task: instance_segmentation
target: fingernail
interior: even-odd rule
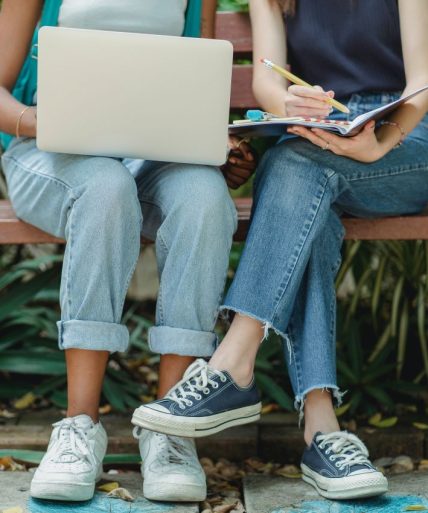
[[[251,161],[255,160],[254,159],[253,155],[251,154],[248,155],[248,160]]]
[[[235,164],[236,164],[236,159],[235,158],[231,158],[229,159],[230,163]]]

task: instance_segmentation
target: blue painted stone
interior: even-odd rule
[[[94,497],[91,501],[81,502],[64,502],[39,500],[31,498],[28,503],[28,510],[32,513],[165,513],[175,508],[172,503],[161,503],[148,501],[147,499],[139,498],[132,502],[126,502],[120,499],[108,498],[104,493],[96,493]]]
[[[294,507],[290,508],[277,508],[270,513],[405,513],[406,507],[419,505],[424,506],[428,509],[428,500],[417,496],[384,496],[371,499],[347,501],[330,501],[326,500],[306,501],[302,502],[298,508]]]

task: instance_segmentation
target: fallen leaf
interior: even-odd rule
[[[108,482],[106,483],[101,485],[96,488],[100,491],[109,492],[110,492],[120,487],[119,483],[117,482]]]
[[[382,417],[381,413],[377,413],[373,415],[368,419],[369,424],[374,424],[379,422],[380,420],[381,422]]]
[[[125,501],[132,502],[135,500],[134,498],[127,489],[120,487],[114,489],[107,494],[107,497],[116,498],[117,498],[121,499]]]
[[[335,409],[336,418],[341,416],[345,413],[347,412],[351,405],[351,403],[349,402]]]
[[[262,415],[270,413],[279,410],[279,406],[278,405],[273,403],[274,404],[268,404],[262,407],[261,412]]]
[[[101,406],[99,408],[99,413],[100,415],[104,415],[110,413],[112,410],[112,406],[109,404],[105,404],[107,405]]]
[[[10,456],[6,456],[1,458],[0,459],[0,470],[3,471],[24,471],[26,470],[25,466],[14,461],[13,458],[9,457]]]
[[[10,412],[6,409],[0,409],[0,417],[8,419],[14,418],[18,415],[16,413]]]
[[[37,399],[35,395],[31,392],[28,392],[20,398],[16,400],[13,404],[14,408],[20,410],[25,409],[32,405],[35,401]]]
[[[372,417],[369,421],[370,424],[378,428],[387,428],[392,427],[396,425],[398,420],[398,417],[392,417],[380,420],[381,419],[377,420],[377,417],[374,421]]]
[[[405,508],[405,511],[426,511],[428,508],[423,505],[410,505]]]
[[[427,430],[428,428],[428,424],[416,422],[413,422],[413,426],[418,429],[423,430]]]
[[[13,507],[11,508],[5,509],[0,513],[24,513],[24,510],[20,507]]]
[[[230,504],[226,504],[215,506],[213,511],[215,512],[213,513],[229,513],[235,510],[235,508],[238,504],[239,501],[234,502],[236,503]]]

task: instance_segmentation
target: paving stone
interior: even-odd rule
[[[199,457],[208,457],[212,459],[225,458],[231,461],[240,461],[250,457],[258,456],[258,426],[255,424],[248,424],[248,425],[231,428],[222,432],[209,437],[196,439]]]
[[[142,483],[141,476],[136,473],[129,473],[118,476],[104,475],[110,481],[115,479],[137,499],[131,503],[117,499],[107,498],[105,493],[98,492],[92,501],[81,503],[62,503],[50,501],[44,501],[29,499],[29,488],[32,474],[28,472],[5,472],[0,474],[0,512],[8,508],[21,507],[25,513],[168,513],[197,513],[199,509],[197,504],[183,504],[159,503],[146,500],[142,495]]]
[[[259,428],[259,446],[258,448],[259,454],[263,459],[280,463],[288,463],[299,464],[305,445],[303,437],[303,430],[296,427],[262,424]]]
[[[244,481],[244,498],[247,513],[403,513],[408,506],[425,506],[428,510],[428,473],[411,473],[389,477],[390,489],[388,494],[378,498],[355,501],[329,501],[319,496],[313,487],[298,479],[288,479],[279,477],[259,476],[248,476]]]

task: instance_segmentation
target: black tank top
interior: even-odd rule
[[[406,86],[400,35],[399,18],[397,0],[296,0],[296,15],[286,17],[288,60],[293,72],[311,84],[321,85],[325,89],[334,89],[337,98],[344,98],[360,92],[401,91]]]

